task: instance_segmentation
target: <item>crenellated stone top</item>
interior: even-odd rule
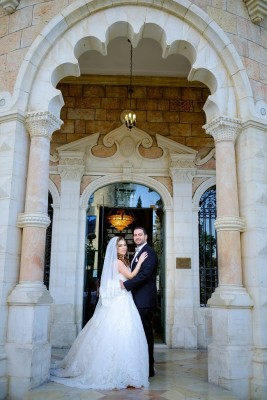
[[[252,22],[258,24],[262,22],[262,20],[266,18],[267,16],[267,0],[244,0],[244,2],[246,5]]]
[[[20,0],[0,0],[0,6],[2,6],[6,12],[7,14],[11,14],[15,11],[18,6],[20,2]]]

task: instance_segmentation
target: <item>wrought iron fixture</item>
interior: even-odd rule
[[[133,53],[132,44],[128,38],[128,42],[130,43],[130,85],[128,90],[130,97],[130,107],[131,109],[133,88],[132,81],[132,63]],[[136,114],[131,111],[130,111],[126,113],[125,118],[125,125],[131,130],[136,124]]]
[[[116,209],[118,210],[114,213],[107,216],[107,219],[111,225],[115,227],[118,231],[121,231],[127,227],[133,222],[134,222],[134,216],[129,213],[125,213],[127,212],[123,209]]]

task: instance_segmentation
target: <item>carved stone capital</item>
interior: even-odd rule
[[[196,172],[195,158],[196,154],[171,154],[170,167],[169,169],[173,182],[179,183],[177,182],[192,182],[192,180]]]
[[[84,153],[82,152],[69,151],[61,152],[60,150],[59,155],[59,160],[58,171],[61,175],[61,179],[70,180],[76,180],[74,181],[81,180],[81,179],[84,173],[85,168],[84,163]]]
[[[213,136],[215,142],[228,141],[230,141],[235,142],[239,133],[241,130],[241,121],[237,119],[223,116],[222,116],[213,120],[207,124],[203,126],[207,133]]]
[[[48,111],[44,111],[46,112],[33,112],[27,113],[26,120],[26,126],[29,133],[31,137],[36,136],[38,136],[47,137],[50,141],[52,136],[53,132],[59,129],[63,122]]]
[[[170,173],[173,183],[181,183],[192,182],[193,179],[196,172],[192,170],[184,169],[182,169],[170,168]]]
[[[222,217],[217,217],[215,222],[214,224],[216,231],[226,230],[229,231],[237,231],[244,232],[246,229],[246,222],[244,218],[236,216],[220,216]]]
[[[267,1],[265,0],[244,0],[245,5],[246,4],[250,17],[252,21],[253,22],[257,24],[261,23],[263,19],[267,17]]]
[[[72,165],[63,165],[65,166],[60,165],[58,168],[58,170],[61,176],[61,179],[64,180],[80,181],[84,173],[84,166]]]
[[[173,169],[177,168],[178,169],[196,169],[195,164],[193,160],[179,159],[171,161],[170,167]]]
[[[27,213],[29,212],[25,213],[21,213],[18,215],[17,226],[21,228],[28,227],[34,227],[47,228],[50,224],[51,223],[50,219],[47,214],[40,212]]]
[[[14,12],[18,6],[20,1],[21,0],[0,0],[0,6],[2,6],[8,15]]]

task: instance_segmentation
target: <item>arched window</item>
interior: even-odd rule
[[[49,191],[48,196],[48,215],[51,221],[51,222],[47,229],[46,234],[45,256],[44,265],[44,285],[49,289],[50,268],[51,252],[52,234],[53,214],[53,209],[52,205],[53,201],[52,196]]]
[[[214,227],[214,223],[216,218],[216,187],[214,186],[205,191],[200,200],[199,221],[199,268],[200,290],[200,307],[207,307],[207,302],[218,285],[218,275],[217,252],[217,247],[216,232]]]

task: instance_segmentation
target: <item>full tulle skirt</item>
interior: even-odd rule
[[[149,385],[148,378],[149,369],[148,364],[148,350],[147,343],[140,317],[133,300],[131,292],[122,289],[121,293],[113,298],[108,305],[102,305],[97,308],[93,316],[77,337],[65,358],[61,362],[57,367],[51,370],[51,381],[78,388],[104,389],[108,390],[113,389],[121,389],[129,386],[136,387],[146,387]]]

